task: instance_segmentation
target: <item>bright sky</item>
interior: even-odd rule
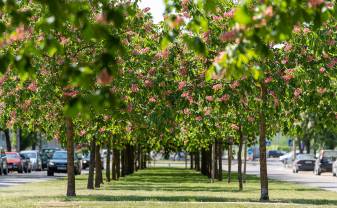
[[[141,0],[141,2],[139,4],[140,8],[144,8],[149,7],[152,9],[150,11],[154,19],[154,22],[157,23],[163,20],[163,14],[165,10],[164,0]]]

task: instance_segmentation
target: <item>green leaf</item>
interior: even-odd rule
[[[247,8],[243,6],[242,7],[238,7],[236,11],[235,12],[234,17],[235,21],[239,22],[238,23],[246,25],[252,22],[252,19]]]

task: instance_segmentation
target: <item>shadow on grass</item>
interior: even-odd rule
[[[255,199],[229,198],[219,197],[187,196],[139,196],[135,195],[119,196],[95,195],[89,195],[91,196],[84,195],[80,195],[75,198],[65,198],[65,201],[103,201],[107,202],[112,201],[110,202],[131,201],[147,201],[170,202],[260,202]],[[337,205],[337,200],[329,200],[321,199],[317,200],[317,199],[313,200],[307,199],[291,199],[286,199],[270,201],[269,203],[282,203],[286,204],[293,203],[307,205]]]

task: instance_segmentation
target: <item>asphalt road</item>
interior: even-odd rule
[[[301,184],[307,186],[318,188],[331,191],[337,192],[337,177],[333,177],[331,173],[323,173],[319,176],[314,175],[312,171],[306,171],[297,173],[293,173],[291,167],[284,167],[280,162],[276,161],[269,161],[268,166],[268,177],[271,179]],[[259,175],[259,163],[247,163],[247,174],[254,175]],[[234,171],[237,167],[236,164],[233,168]],[[226,167],[223,168],[226,170]]]
[[[16,172],[9,173],[7,176],[2,175],[1,177],[0,175],[0,189],[6,187],[24,184],[26,183],[39,182],[50,180],[54,180],[57,178],[66,176],[66,174],[55,174],[55,177],[48,177],[46,171],[37,171],[35,172],[19,174]]]

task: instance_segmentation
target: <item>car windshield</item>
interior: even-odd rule
[[[20,158],[19,155],[18,155],[14,153],[6,153],[7,158],[13,159]]]
[[[52,158],[55,159],[67,159],[67,152],[56,152],[54,153]]]
[[[305,154],[299,154],[297,157],[298,160],[315,160],[314,156],[313,155]]]
[[[29,158],[36,158],[36,153],[20,153],[23,155]]]
[[[324,151],[323,156],[323,158],[334,159],[332,158],[336,159],[337,157],[337,151]]]

